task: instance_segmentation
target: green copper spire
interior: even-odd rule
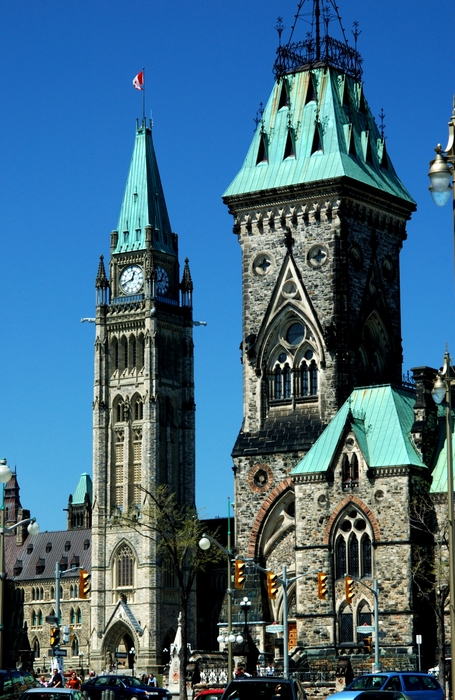
[[[348,178],[414,204],[412,198],[396,174],[386,149],[384,135],[379,130],[365,99],[361,79],[338,67],[328,65],[318,67],[308,66],[280,76],[275,84],[268,102],[259,122],[243,166],[226,191],[223,197],[240,196],[247,193],[326,182],[341,178]]]
[[[137,128],[134,148],[118,225],[118,240],[114,253],[128,252],[145,249],[145,227],[149,225],[152,229],[152,249],[175,255],[172,233],[157,163],[152,138],[151,129],[145,126],[145,121]]]

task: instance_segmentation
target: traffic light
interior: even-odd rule
[[[366,654],[370,654],[371,652],[372,638],[370,637],[364,637],[363,642],[363,650]]]
[[[345,599],[348,604],[351,604],[355,594],[354,587],[354,580],[353,578],[349,576],[345,576]]]
[[[245,562],[236,558],[234,568],[234,586],[236,589],[240,589],[244,588],[245,582]]]
[[[322,572],[318,572],[318,598],[322,600],[326,600],[327,588],[327,581],[328,575]]]
[[[275,599],[278,591],[277,574],[271,571],[267,572],[267,591],[269,599]]]
[[[90,591],[90,574],[86,570],[82,569],[79,572],[79,599],[86,599]]]
[[[55,647],[59,645],[60,641],[60,631],[59,627],[51,627],[50,630],[50,645],[51,647]]]
[[[63,644],[68,644],[70,641],[70,627],[68,626],[63,626]]]

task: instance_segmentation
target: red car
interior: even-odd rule
[[[207,688],[198,692],[196,696],[192,700],[220,700],[221,697],[225,690],[225,688]]]

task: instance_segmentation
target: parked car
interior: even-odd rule
[[[27,671],[7,670],[0,670],[0,696],[1,700],[18,700],[24,691],[30,688],[34,688],[37,684],[33,675],[33,674]]]
[[[146,698],[152,700],[172,700],[172,696],[168,689],[152,686],[148,686],[138,679],[133,676],[119,675],[101,675],[82,684],[82,691],[86,693],[91,700],[101,700],[101,696],[102,692],[108,690],[114,692],[115,700],[145,700]]]
[[[228,685],[222,697],[222,700],[306,700],[306,694],[300,682],[295,679],[289,679],[265,677],[245,677],[232,680]]]
[[[225,691],[225,687],[221,688],[205,688],[201,690],[195,695],[193,700],[219,700]]]
[[[55,688],[53,687],[40,687],[38,688],[32,688],[28,690],[21,696],[20,700],[86,700],[87,695],[79,690],[70,689],[72,688],[60,687]]]
[[[394,672],[384,672],[372,674],[366,674],[358,677],[348,684],[344,690],[336,693],[329,696],[330,700],[357,700],[364,691],[400,691],[406,695],[412,700],[444,700],[444,692],[438,681],[431,674],[418,672],[406,672],[396,671]]]

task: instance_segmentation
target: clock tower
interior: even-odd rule
[[[155,542],[137,529],[119,525],[119,515],[127,515],[140,523],[146,488],[151,492],[157,485],[166,484],[179,503],[193,505],[195,485],[194,450],[194,392],[192,322],[192,282],[187,259],[180,277],[177,235],[172,232],[154,150],[151,128],[143,121],[136,129],[135,143],[118,225],[111,235],[109,279],[101,256],[96,281],[96,324],[93,417],[93,552],[91,591],[92,616],[91,657],[96,668],[107,667],[117,651],[126,653],[124,665],[147,670],[163,662],[162,652],[174,638],[179,610],[179,598],[170,564],[157,552]]]

